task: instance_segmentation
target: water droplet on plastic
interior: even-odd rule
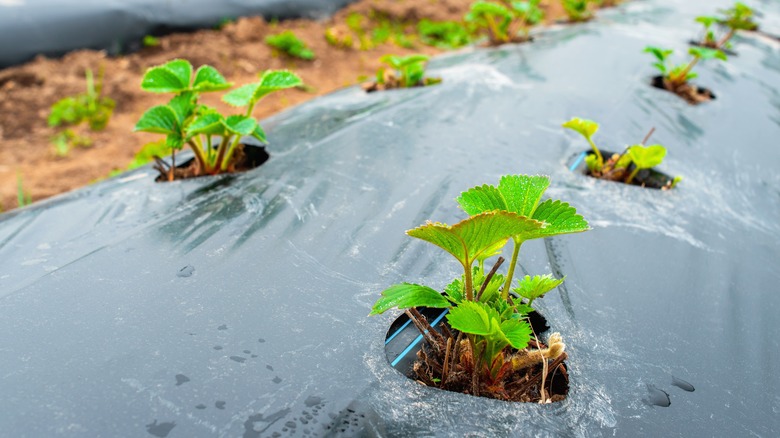
[[[215,404],[215,406],[217,409],[224,410],[226,403],[225,401],[216,401]]]
[[[190,377],[189,379],[186,375],[180,374],[178,374],[175,376],[176,380],[176,386],[179,386],[185,383],[190,381]]]
[[[659,389],[653,385],[647,384],[647,388],[649,396],[648,400],[650,404],[657,406],[664,407],[668,407],[671,403],[669,395],[664,391]]]
[[[278,384],[282,382],[282,379],[277,376],[272,380],[273,383]]]
[[[220,326],[216,329],[221,330],[227,330],[228,328],[226,324],[224,324]]]
[[[238,356],[230,356],[230,359],[236,362],[240,363],[244,363],[246,360],[246,358]]]
[[[684,390],[690,392],[694,392],[695,390],[694,386],[688,382],[685,381],[674,376],[672,376],[672,385],[676,386]]]
[[[304,402],[305,406],[308,407],[313,407],[319,405],[324,401],[321,397],[312,395],[312,396],[307,397],[307,398]]]
[[[192,265],[187,265],[179,270],[177,273],[177,277],[191,277],[195,269]]]

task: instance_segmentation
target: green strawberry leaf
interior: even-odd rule
[[[225,135],[226,130],[224,124],[224,119],[219,113],[207,113],[197,117],[187,128],[186,132],[188,136],[200,134],[213,135]]]
[[[176,93],[189,90],[192,71],[192,66],[188,61],[180,59],[176,59],[160,66],[153,67],[147,70],[142,80],[141,88],[146,91],[160,93],[174,92]]]
[[[547,224],[544,228],[533,230],[523,236],[523,240],[528,240],[543,237],[549,237],[562,234],[566,234],[582,232],[590,230],[589,224],[581,215],[577,214],[576,209],[565,202],[558,200],[548,200],[540,203],[533,215],[532,219]]]
[[[471,301],[464,301],[451,309],[447,316],[447,319],[451,327],[464,333],[485,336],[489,336],[500,330],[499,322],[488,314],[488,307],[484,304]]]
[[[543,295],[562,284],[565,278],[561,279],[554,279],[551,274],[548,274],[543,276],[537,275],[533,277],[527,275],[519,280],[519,284],[517,288],[513,289],[514,292],[530,301],[543,296]]]
[[[370,315],[380,314],[392,308],[404,309],[416,307],[422,307],[445,308],[450,307],[450,302],[441,294],[435,290],[429,287],[415,284],[405,283],[401,283],[392,286],[381,293],[381,297],[373,306]]]
[[[518,234],[526,233],[543,228],[543,223],[520,216],[514,213],[502,211],[493,211],[479,214],[468,218],[452,226],[440,223],[429,223],[420,227],[407,231],[408,235],[424,240],[440,247],[455,257],[466,269],[470,269],[470,267],[477,258],[486,251],[494,247],[496,243]]]
[[[500,328],[505,338],[512,347],[519,350],[526,348],[531,338],[532,330],[529,324],[525,320],[507,319],[501,323]]]
[[[160,105],[151,108],[145,112],[135,126],[134,131],[139,131],[165,134],[178,133],[179,129],[178,117],[173,109],[167,105]]]
[[[258,125],[256,119],[242,115],[232,115],[223,121],[223,125],[227,128],[227,130],[234,134],[245,136],[253,134]]]
[[[263,143],[267,143],[266,135],[264,131],[258,123],[255,129],[252,133],[251,136],[255,138],[259,141]]]
[[[591,139],[593,135],[597,132],[599,128],[599,124],[593,121],[585,119],[575,117],[561,125],[565,128],[571,129],[579,133],[588,139]]]
[[[634,145],[628,148],[628,153],[636,167],[640,169],[648,169],[658,165],[662,162],[667,152],[666,148],[661,145],[652,145],[648,146],[638,145]]]
[[[506,175],[501,178],[498,188],[506,202],[507,206],[507,210],[526,217],[531,217],[536,209],[542,195],[549,186],[550,182],[549,177],[545,176],[513,175]]]
[[[474,187],[462,193],[456,200],[461,208],[468,214],[473,216],[483,212],[498,210],[508,210],[506,202],[498,188],[494,186],[485,184],[485,185]]]
[[[229,88],[233,85],[227,82],[225,78],[213,67],[206,65],[202,65],[196,72],[196,73],[192,89],[199,92],[211,92],[224,90]]]
[[[260,87],[260,83],[251,83],[230,91],[223,96],[222,100],[226,103],[233,106],[238,107],[248,106],[251,102],[256,91]]]

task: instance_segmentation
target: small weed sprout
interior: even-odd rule
[[[314,52],[300,39],[290,30],[274,35],[270,35],[265,38],[266,44],[281,52],[293,57],[305,60],[313,60],[315,56]]]
[[[98,70],[98,76],[96,81],[91,70],[87,69],[85,73],[86,81],[86,92],[75,96],[63,98],[52,105],[48,119],[48,125],[52,127],[62,127],[63,129],[51,138],[58,156],[66,156],[71,146],[89,146],[92,142],[90,138],[76,132],[76,128],[84,122],[92,132],[104,130],[113,112],[115,105],[115,101],[108,97],[102,96],[103,76],[103,67]]]
[[[17,172],[17,207],[23,207],[28,205],[32,203],[32,199],[28,192],[24,189],[22,179],[21,173]]]
[[[596,178],[623,182],[627,184],[634,184],[634,179],[641,170],[649,169],[661,164],[667,152],[665,147],[657,144],[648,146],[644,145],[649,139],[654,131],[653,128],[641,143],[627,147],[622,154],[614,154],[605,161],[602,153],[593,141],[593,137],[599,128],[599,124],[590,120],[575,117],[561,125],[565,128],[570,129],[582,135],[591,147],[593,154],[586,155],[585,160],[588,175]],[[677,177],[661,188],[665,190],[673,188],[683,178]]]
[[[428,55],[416,54],[403,57],[392,55],[384,55],[379,59],[385,65],[378,70],[376,76],[376,82],[363,85],[365,90],[370,92],[373,91],[396,88],[406,88],[431,85],[441,82],[440,78],[425,78],[425,65],[429,59]]]
[[[135,126],[135,130],[165,135],[165,143],[172,153],[171,166],[158,159],[158,170],[169,181],[174,179],[175,161],[175,152],[187,144],[195,154],[195,175],[215,174],[234,171],[236,163],[236,152],[241,150],[240,139],[244,136],[251,136],[262,142],[266,142],[265,133],[252,114],[257,103],[265,96],[276,91],[302,85],[301,78],[289,71],[267,71],[261,74],[259,81],[242,86],[225,94],[221,100],[232,106],[245,109],[242,113],[223,117],[216,109],[197,103],[201,93],[223,91],[233,86],[214,68],[205,64],[195,71],[188,60],[176,59],[165,64],[148,69],[143,78],[141,86],[143,90],[155,93],[173,93],[174,97],[166,104],[153,107],[145,112]],[[217,138],[221,139],[215,149],[212,145]]]
[[[152,35],[145,35],[143,38],[142,43],[143,47],[156,47],[160,46],[161,42],[160,42],[159,38],[156,37]]]
[[[562,0],[562,5],[567,16],[570,22],[584,22],[592,19],[593,15],[588,6],[593,0]]]
[[[396,284],[385,290],[372,308],[371,315],[380,314],[393,308],[405,309],[432,347],[420,360],[429,362],[416,369],[419,379],[429,385],[447,389],[460,388],[472,394],[507,399],[505,387],[511,383],[512,373],[532,365],[548,365],[547,360],[563,359],[564,346],[557,334],[552,334],[550,349],[528,349],[532,331],[524,315],[532,310],[530,306],[512,300],[509,296],[509,287],[520,244],[527,240],[589,230],[588,223],[567,203],[556,200],[539,201],[549,184],[549,178],[541,176],[510,175],[502,177],[498,187],[487,185],[475,187],[461,194],[457,201],[470,217],[454,225],[431,222],[406,232],[411,236],[438,246],[454,257],[463,269],[463,275],[445,287],[445,296],[429,286],[407,283]],[[447,339],[431,328],[415,308],[420,306],[450,309],[446,319],[452,328],[461,333],[456,336],[449,332]],[[519,287],[531,302],[559,284],[559,280],[547,276],[521,281]],[[489,273],[484,272],[483,263],[486,259],[498,255],[509,239],[515,240],[515,250],[507,277],[495,272],[503,261],[501,257]],[[538,397],[541,402],[551,401],[542,388]],[[466,341],[459,342],[465,334]]]
[[[423,43],[432,46],[447,49],[455,49],[470,44],[472,40],[470,33],[467,28],[460,23],[452,21],[437,22],[424,19],[418,23],[417,30]]]

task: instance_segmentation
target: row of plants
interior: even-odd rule
[[[754,31],[758,29],[758,25],[754,20],[755,12],[749,7],[739,1],[730,8],[718,11],[718,15],[696,17],[695,21],[703,26],[701,38],[692,42],[693,47],[689,48],[688,54],[691,58],[687,62],[679,63],[672,63],[670,58],[674,50],[650,46],[643,49],[654,57],[653,65],[660,74],[654,77],[652,82],[655,87],[672,92],[694,105],[714,99],[713,92],[705,88],[697,86],[690,82],[699,75],[692,69],[700,62],[706,60],[728,61],[727,53],[735,53],[731,49],[731,40],[740,31]]]
[[[511,175],[502,178],[498,186],[486,185],[475,187],[461,194],[457,201],[469,217],[454,225],[432,222],[407,231],[407,235],[435,245],[456,258],[464,272],[441,289],[413,283],[400,283],[385,289],[372,308],[371,315],[381,314],[391,309],[400,309],[426,339],[408,373],[410,378],[431,387],[504,400],[546,403],[562,400],[568,391],[565,345],[559,333],[550,334],[545,345],[539,335],[545,328],[534,328],[532,302],[565,281],[547,276],[526,276],[515,283],[513,279],[520,247],[527,240],[589,230],[587,222],[569,205],[557,200],[539,201],[550,180],[541,176]],[[731,39],[741,30],[754,30],[753,11],[741,3],[722,11],[718,17],[698,17],[696,21],[705,26],[705,36],[688,50],[693,59],[684,64],[671,64],[668,60],[673,51],[649,46],[644,50],[656,58],[654,65],[661,73],[656,85],[679,95],[694,105],[712,97],[710,92],[690,85],[689,81],[696,77],[693,67],[702,60],[717,59],[725,61]],[[644,186],[654,168],[662,163],[667,151],[662,144],[647,145],[654,131],[653,127],[640,143],[627,146],[619,153],[607,152],[597,146],[593,138],[600,126],[594,121],[575,117],[561,125],[582,135],[591,149],[584,157],[586,174],[596,178]],[[495,44],[528,40],[520,20],[505,9],[479,2],[471,18],[482,22],[489,29],[490,41]],[[445,309],[446,319],[434,328],[423,313],[429,308]],[[515,243],[506,275],[498,272],[503,262],[502,252],[510,239]],[[663,176],[662,183],[654,188],[673,189],[683,178]],[[484,262],[497,257],[495,264],[487,271]]]

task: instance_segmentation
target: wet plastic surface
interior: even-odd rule
[[[726,64],[702,64],[698,81],[718,93],[718,100],[696,107],[649,85],[651,58],[640,52],[647,43],[684,49],[696,28],[692,17],[728,5],[728,1],[637,1],[601,15],[598,22],[546,32],[532,45],[465,52],[434,60],[432,73],[445,79],[435,87],[367,94],[354,87],[307,103],[266,121],[271,159],[258,169],[230,177],[156,184],[152,170],[144,169],[0,217],[0,435],[33,436],[317,436],[360,434],[364,436],[711,436],[780,436],[780,329],[777,261],[780,257],[780,61],[780,45],[763,38],[741,37],[734,43],[739,55]],[[538,302],[550,325],[566,341],[571,388],[567,401],[553,405],[513,404],[424,388],[391,369],[384,355],[384,335],[397,314],[366,317],[382,289],[399,281],[421,282],[441,289],[460,269],[449,255],[402,233],[430,219],[452,223],[464,218],[453,198],[475,184],[494,183],[506,173],[551,174],[549,196],[569,201],[590,221],[594,231],[524,244],[521,273],[567,275],[565,285]],[[567,170],[568,159],[583,148],[581,139],[559,126],[574,115],[601,122],[600,145],[614,149],[656,127],[655,140],[670,149],[663,171],[686,178],[675,190],[662,192],[595,180]],[[765,30],[780,34],[780,4],[767,1],[761,5]]]
[[[111,1],[83,0],[0,0],[0,68],[23,62],[38,54],[57,56],[76,49],[87,48],[107,50],[111,55],[138,48],[143,37],[149,34],[157,35],[173,31],[190,30],[214,26],[224,19],[258,15],[280,18],[302,17],[319,18],[331,14],[353,0],[239,0],[223,1],[201,0],[133,0]]]

